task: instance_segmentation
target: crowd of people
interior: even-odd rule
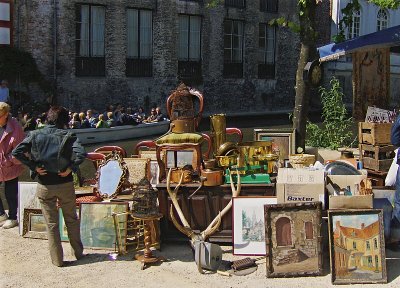
[[[161,107],[152,107],[149,115],[145,114],[143,107],[136,108],[136,110],[130,107],[126,108],[119,104],[115,105],[108,105],[103,113],[100,113],[94,109],[90,109],[85,112],[79,112],[69,111],[68,113],[69,117],[68,128],[74,129],[89,128],[106,128],[125,125],[137,125],[141,123],[150,123],[163,121],[168,118],[161,112]],[[17,118],[22,127],[25,132],[43,128],[47,117],[46,113],[36,113],[33,115],[29,112],[18,112]]]

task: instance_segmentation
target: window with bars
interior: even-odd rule
[[[260,0],[260,11],[265,12],[275,13],[278,12],[278,0]]]
[[[76,68],[76,76],[105,76],[105,6],[87,5],[76,5]]]
[[[381,9],[380,9],[377,14],[377,31],[384,30],[382,29],[387,29],[389,20],[389,18],[388,14],[385,10]]]
[[[224,77],[229,78],[239,78],[243,77],[243,22],[235,20],[224,20],[224,64],[223,73]]]
[[[245,0],[225,0],[225,6],[227,7],[242,8],[242,9],[245,8]]]
[[[179,35],[178,58],[178,72],[180,79],[188,80],[189,79],[195,79],[199,80],[202,78],[201,55],[201,17],[194,15],[179,15]]]
[[[360,30],[361,16],[361,12],[359,11],[356,12],[355,11],[352,17],[352,22],[349,28],[348,33],[348,39],[350,39],[355,38],[360,36]]]
[[[276,34],[275,27],[264,23],[260,23],[259,28],[259,51],[258,77],[264,79],[275,78],[275,50]]]
[[[131,77],[151,77],[153,73],[153,64],[152,57],[153,53],[152,48],[153,43],[152,34],[153,27],[152,26],[153,19],[152,18],[152,10],[131,9],[127,9],[127,47],[126,70],[126,76]]]

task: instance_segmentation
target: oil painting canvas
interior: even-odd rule
[[[81,238],[84,248],[114,249],[115,249],[116,241],[116,236],[113,217],[113,213],[122,213],[128,211],[128,203],[104,202],[97,203],[93,202],[91,203],[81,203],[80,208],[80,219],[81,227],[80,225]],[[126,216],[125,219],[125,228],[126,226]]]
[[[382,211],[370,209],[368,210],[363,210],[329,211],[330,253],[331,258],[332,282],[336,284],[371,283],[387,283],[385,259],[385,247],[382,229],[383,225],[382,220]]]
[[[277,204],[277,197],[234,197],[233,202],[233,254],[238,255],[265,255],[265,235],[264,212],[264,204]]]
[[[321,202],[310,202],[308,203],[293,203],[287,204],[265,205],[265,217],[267,264],[267,277],[289,277],[312,276],[321,275],[322,271],[321,240],[320,233],[321,229]]]

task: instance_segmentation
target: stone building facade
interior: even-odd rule
[[[65,106],[75,110],[84,110],[90,107],[102,111],[108,103],[121,103],[131,107],[144,106],[147,110],[152,105],[161,105],[164,110],[166,98],[181,80],[203,92],[205,101],[204,114],[223,113],[229,114],[266,113],[270,111],[284,111],[293,109],[295,93],[294,89],[299,47],[298,35],[286,28],[276,27],[272,66],[268,66],[268,75],[260,77],[260,27],[272,19],[282,17],[295,21],[298,0],[281,1],[251,0],[243,1],[231,0],[210,9],[203,0],[79,0],[33,0],[31,1],[15,1],[14,12],[14,45],[32,53],[40,70],[54,84],[56,101]],[[83,21],[79,15],[83,5],[90,10],[94,7],[104,7],[104,48],[100,63],[102,71],[92,68],[92,75],[79,75],[86,60],[79,59],[77,44],[80,40],[79,24]],[[139,76],[146,69],[150,69],[148,75],[136,77],[126,74],[128,63],[138,63],[127,57],[128,25],[127,10],[142,11],[151,11],[152,22],[152,50],[150,66],[134,68]],[[200,16],[200,55],[197,77],[183,75],[180,66],[179,50],[180,36],[180,18],[182,16]],[[243,28],[242,39],[241,75],[230,76],[224,75],[226,60],[227,37],[225,29],[227,24],[240,22]],[[318,18],[329,19],[329,15],[324,16],[329,10],[329,3],[319,7]],[[44,94],[33,89],[30,93],[33,99],[45,99]],[[329,37],[329,24],[321,34],[325,38]]]

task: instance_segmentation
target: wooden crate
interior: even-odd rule
[[[382,145],[386,145],[391,144],[390,138],[391,132],[392,123],[377,123],[363,122],[359,122],[359,143],[361,144]]]
[[[393,145],[380,146],[365,144],[359,144],[360,154],[360,159],[362,162],[364,168],[373,170],[378,171],[388,171],[390,167],[393,160],[394,154],[394,150],[397,148]]]
[[[371,180],[372,184],[372,186],[385,186],[385,180],[388,173],[383,171],[376,171],[367,169],[367,177]]]

